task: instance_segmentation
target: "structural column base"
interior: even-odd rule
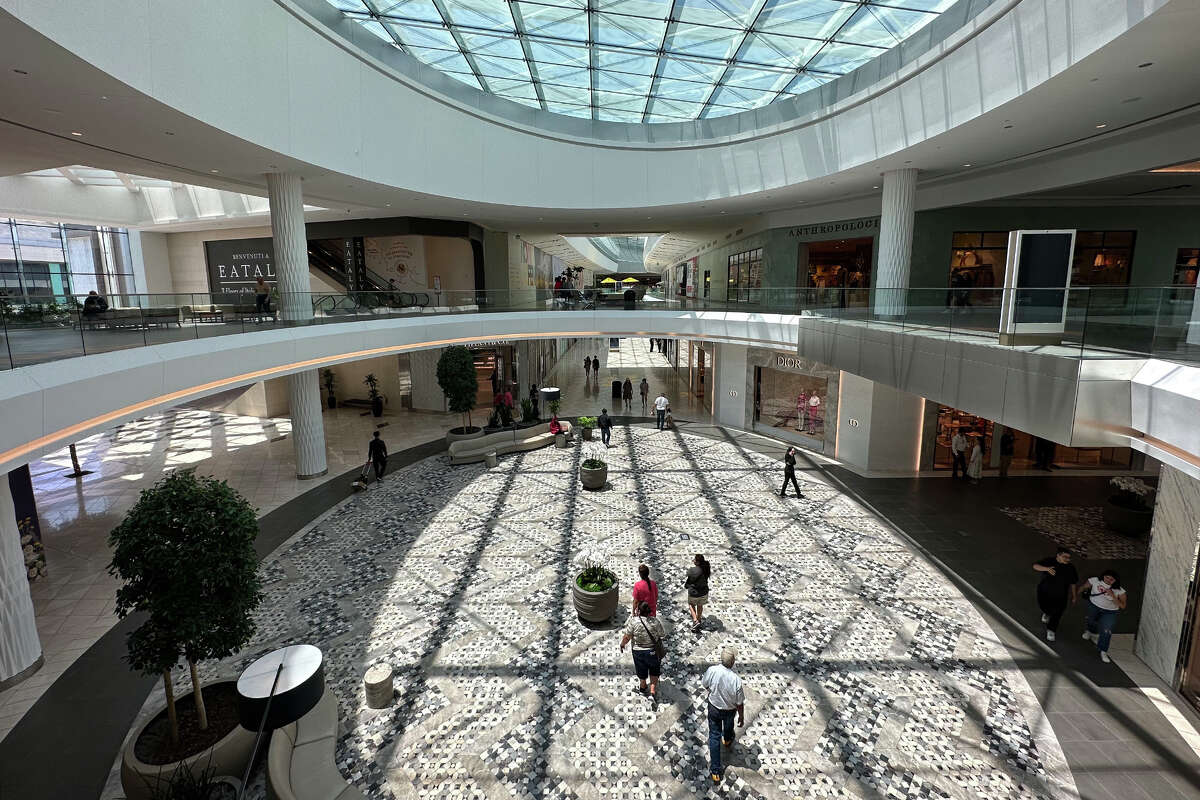
[[[0,693],[15,686],[32,676],[44,665],[44,654],[40,654],[34,663],[20,672],[5,680],[0,680]]]
[[[328,469],[324,469],[319,472],[311,474],[297,474],[297,478],[300,480],[309,480],[321,477],[328,473]]]

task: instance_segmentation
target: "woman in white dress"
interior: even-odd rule
[[[970,454],[967,470],[967,475],[973,483],[978,483],[982,474],[982,454],[981,439],[977,437],[973,439],[974,444]]]

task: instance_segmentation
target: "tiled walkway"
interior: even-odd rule
[[[804,474],[805,500],[778,497],[778,459],[680,432],[620,426],[608,455],[610,487],[595,494],[579,490],[577,469],[588,447],[552,448],[503,458],[498,467],[449,466],[441,456],[416,464],[350,501],[296,538],[261,569],[267,585],[255,639],[240,657],[204,668],[208,675],[234,676],[255,657],[286,642],[312,642],[324,648],[327,686],[338,698],[343,724],[338,747],[338,765],[369,798],[679,798],[701,796],[751,798],[1070,798],[1074,790],[1062,753],[1022,676],[969,602],[903,541],[840,490],[815,474]],[[619,652],[619,632],[582,626],[571,609],[572,560],[583,550],[599,550],[619,576],[624,599],[640,561],[650,565],[663,590],[659,611],[669,630],[662,699],[657,710],[636,692],[629,655]],[[745,727],[728,756],[727,783],[715,788],[708,777],[704,695],[698,679],[726,645],[736,645],[748,696]],[[698,550],[713,563],[711,603],[702,633],[689,632],[681,591],[684,568]],[[398,698],[390,709],[370,710],[361,695],[361,673],[380,661],[396,669]]]

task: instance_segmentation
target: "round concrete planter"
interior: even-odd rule
[[[598,468],[580,467],[580,476],[583,487],[590,490],[598,490],[603,488],[607,481],[607,464]]]
[[[452,431],[447,431],[446,438],[448,444],[458,441],[468,440],[480,438],[485,435],[483,428],[479,427],[475,427],[464,433],[456,433]]]
[[[577,580],[572,582],[573,592],[573,601],[576,612],[580,619],[586,622],[597,623],[605,623],[611,621],[615,613],[619,599],[619,587],[616,582],[609,590],[602,592],[589,592],[580,587]]]
[[[151,800],[158,785],[167,786],[177,770],[186,767],[196,775],[205,770],[210,770],[215,775],[242,775],[251,755],[255,734],[239,725],[213,745],[183,760],[166,764],[154,765],[143,762],[135,755],[135,745],[146,726],[158,716],[160,708],[140,726],[126,744],[122,754],[121,782],[127,800]],[[190,692],[176,700],[177,706],[192,702]]]
[[[1107,527],[1114,532],[1126,537],[1135,539],[1140,538],[1150,531],[1153,518],[1153,510],[1134,510],[1116,504],[1109,500],[1103,507],[1103,518]]]

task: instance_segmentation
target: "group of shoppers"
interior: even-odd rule
[[[667,653],[664,629],[657,616],[659,592],[657,583],[651,579],[649,567],[644,564],[638,566],[639,579],[632,589],[632,612],[623,629],[620,645],[621,653],[630,643],[635,673],[639,683],[634,691],[650,698],[653,708],[657,711],[662,662]],[[726,647],[722,649],[721,663],[708,668],[701,680],[707,695],[706,715],[709,729],[710,775],[713,782],[718,784],[723,778],[722,747],[731,747],[735,738],[734,721],[736,715],[737,727],[743,727],[745,697],[741,679],[733,670],[737,655],[736,648]],[[711,566],[702,554],[696,554],[684,580],[693,633],[701,631],[704,607],[708,601]]]
[[[1055,641],[1060,621],[1067,608],[1086,597],[1084,612],[1085,627],[1082,638],[1095,644],[1102,660],[1106,663],[1111,662],[1108,652],[1116,619],[1127,603],[1127,592],[1121,585],[1119,575],[1115,570],[1107,569],[1081,582],[1077,571],[1072,562],[1072,551],[1060,546],[1055,555],[1035,562],[1032,568],[1043,576],[1037,587],[1037,601],[1042,614],[1041,620],[1046,626],[1046,639],[1051,642]]]
[[[593,380],[598,380],[598,373],[600,360],[598,355],[594,357],[589,355],[585,357],[583,364],[585,372],[585,384],[589,378],[589,373]]]
[[[962,477],[967,478],[973,483],[978,483],[982,475],[982,437],[973,433],[969,438],[959,429],[954,435],[951,441],[952,467],[952,478],[958,479],[961,470]]]

